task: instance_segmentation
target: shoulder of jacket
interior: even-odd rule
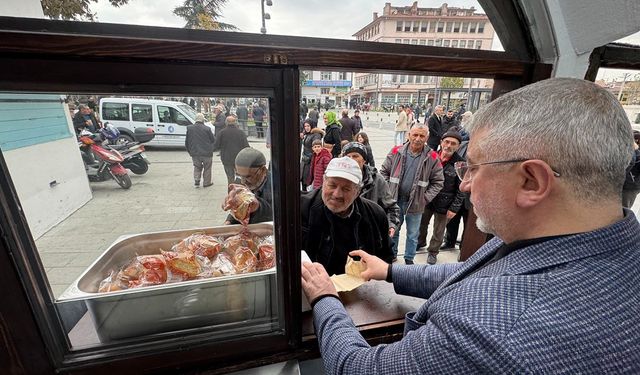
[[[403,146],[404,145],[397,145],[399,146],[395,146],[391,149],[390,154],[394,155],[398,154],[398,153]]]

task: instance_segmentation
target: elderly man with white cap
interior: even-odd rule
[[[384,210],[377,204],[359,196],[362,185],[362,171],[357,162],[347,157],[332,159],[325,172],[322,188],[301,196],[302,245],[312,261],[322,264],[329,275],[343,273],[349,252],[355,249],[361,249],[390,263],[393,256],[389,244],[389,224]]]

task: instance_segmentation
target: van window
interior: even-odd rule
[[[178,105],[178,108],[185,113],[190,117],[193,119],[195,119],[197,112],[190,106],[185,104],[182,104]]]
[[[129,107],[127,103],[103,103],[102,110],[103,112],[101,117],[105,120],[129,121]]]
[[[158,105],[157,108],[159,120],[160,123],[173,123],[181,125],[190,125],[192,122],[176,109],[172,107]]]
[[[152,105],[132,104],[132,117],[133,121],[146,122],[153,122],[152,115]]]

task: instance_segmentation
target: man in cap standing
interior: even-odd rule
[[[200,185],[201,179],[203,180],[203,187],[207,187],[212,185],[212,167],[213,147],[215,139],[211,129],[204,124],[205,118],[202,113],[197,113],[195,119],[195,124],[187,126],[185,146],[192,159],[194,170],[194,184],[197,189]]]
[[[384,210],[375,203],[359,196],[362,183],[362,172],[357,162],[348,157],[332,158],[325,172],[322,188],[301,196],[302,247],[313,261],[323,265],[328,274],[343,274],[349,251],[361,249],[390,263],[393,257],[389,245],[389,224]]]
[[[433,215],[434,219],[434,227],[431,239],[428,248],[427,264],[436,264],[439,251],[443,238],[447,222],[455,216],[462,206],[464,199],[464,193],[459,190],[460,181],[456,174],[454,163],[465,160],[456,152],[460,146],[462,139],[461,135],[454,131],[449,131],[443,135],[440,145],[440,150],[438,156],[443,166],[444,184],[442,189],[426,207],[421,219],[420,232],[418,239],[418,248],[426,246],[426,239],[430,220]]]

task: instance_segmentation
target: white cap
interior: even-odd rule
[[[360,184],[362,177],[362,173],[360,168],[356,161],[348,157],[341,157],[339,158],[335,158],[331,160],[326,169],[325,174],[326,177],[337,177],[346,179],[356,184]]]

